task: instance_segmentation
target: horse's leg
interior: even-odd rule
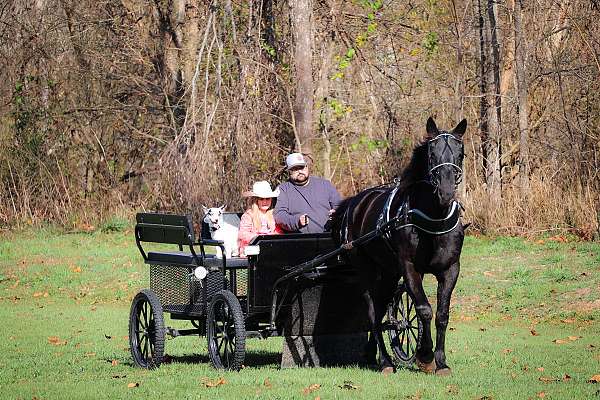
[[[416,363],[421,370],[427,373],[434,373],[435,366],[431,333],[432,310],[422,285],[422,275],[417,272],[413,263],[407,262],[405,265],[405,280],[408,290],[412,295],[414,299],[415,307],[417,313],[423,325],[423,333],[421,341],[417,348],[416,357]]]
[[[449,319],[449,312],[451,296],[458,278],[460,268],[458,261],[442,273],[436,275],[438,283],[437,298],[437,308],[435,320],[436,328],[436,345],[435,350],[436,374],[443,375],[448,375],[452,372],[446,363],[445,350],[445,341],[446,331]]]
[[[365,292],[364,297],[367,304],[368,314],[369,320],[371,325],[371,329],[369,341],[375,340],[380,357],[380,361],[379,366],[381,371],[386,372],[391,372],[394,368],[390,356],[385,347],[382,334],[381,323],[383,316],[376,305],[376,302],[372,294],[376,292],[370,289]]]

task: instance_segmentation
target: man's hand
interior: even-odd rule
[[[299,225],[300,227],[304,227],[304,226],[308,225],[309,221],[308,215],[304,214],[300,216],[299,221]]]

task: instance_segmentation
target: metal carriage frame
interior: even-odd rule
[[[224,243],[203,237],[196,239],[191,218],[185,215],[150,213],[138,213],[136,217],[135,236],[137,246],[150,271],[150,288],[141,290],[133,299],[129,317],[129,338],[131,354],[135,365],[150,369],[158,367],[165,359],[165,338],[190,335],[206,336],[209,356],[213,366],[218,369],[239,370],[243,365],[247,338],[266,338],[284,334],[279,312],[286,307],[285,289],[290,282],[347,276],[354,271],[344,263],[343,253],[347,248],[336,248],[330,234],[295,234],[259,236],[250,243],[257,252],[244,258],[217,258],[210,249],[220,248],[224,254]],[[422,332],[422,325],[416,314],[411,297],[401,281],[393,300],[388,307],[387,317],[383,326],[388,334],[390,346],[398,365],[409,365],[413,363]],[[165,325],[164,313],[169,313],[172,319],[189,320],[193,326],[189,329],[176,329]],[[378,236],[371,233],[353,243],[359,245]],[[239,219],[239,213],[226,213],[225,218]],[[168,245],[178,245],[178,251],[164,248]],[[147,251],[148,243],[152,243],[153,251]]]

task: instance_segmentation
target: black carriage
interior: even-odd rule
[[[314,282],[329,282],[334,285],[352,281],[356,274],[344,261],[344,249],[336,247],[330,234],[294,234],[259,236],[252,241],[244,258],[218,258],[213,254],[216,247],[224,248],[222,242],[202,237],[196,239],[190,216],[149,213],[139,213],[136,217],[135,237],[138,248],[150,270],[150,288],[141,291],[133,298],[129,321],[129,339],[131,352],[135,365],[144,368],[157,368],[164,359],[166,334],[172,336],[195,335],[206,336],[210,361],[215,368],[235,370],[241,368],[244,359],[247,338],[264,338],[283,335],[290,325],[288,314],[293,302],[294,287],[310,285]],[[384,328],[387,332],[388,343],[399,365],[411,365],[423,330],[405,285],[400,281],[394,300],[389,306]],[[189,320],[193,326],[189,329],[177,329],[165,326],[163,313],[169,313],[172,319]],[[239,224],[239,213],[224,213],[229,222]],[[177,251],[165,250],[166,245],[178,246]],[[354,311],[337,309],[339,316]]]

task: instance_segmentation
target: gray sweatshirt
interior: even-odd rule
[[[334,186],[328,180],[314,176],[310,176],[307,184],[303,186],[298,186],[288,181],[283,183],[279,187],[280,191],[275,208],[274,216],[276,223],[286,231],[291,232],[314,233],[323,232],[325,224],[329,217],[329,211],[339,205],[341,198]],[[299,229],[299,219],[302,214],[307,214],[309,219],[308,225]]]

